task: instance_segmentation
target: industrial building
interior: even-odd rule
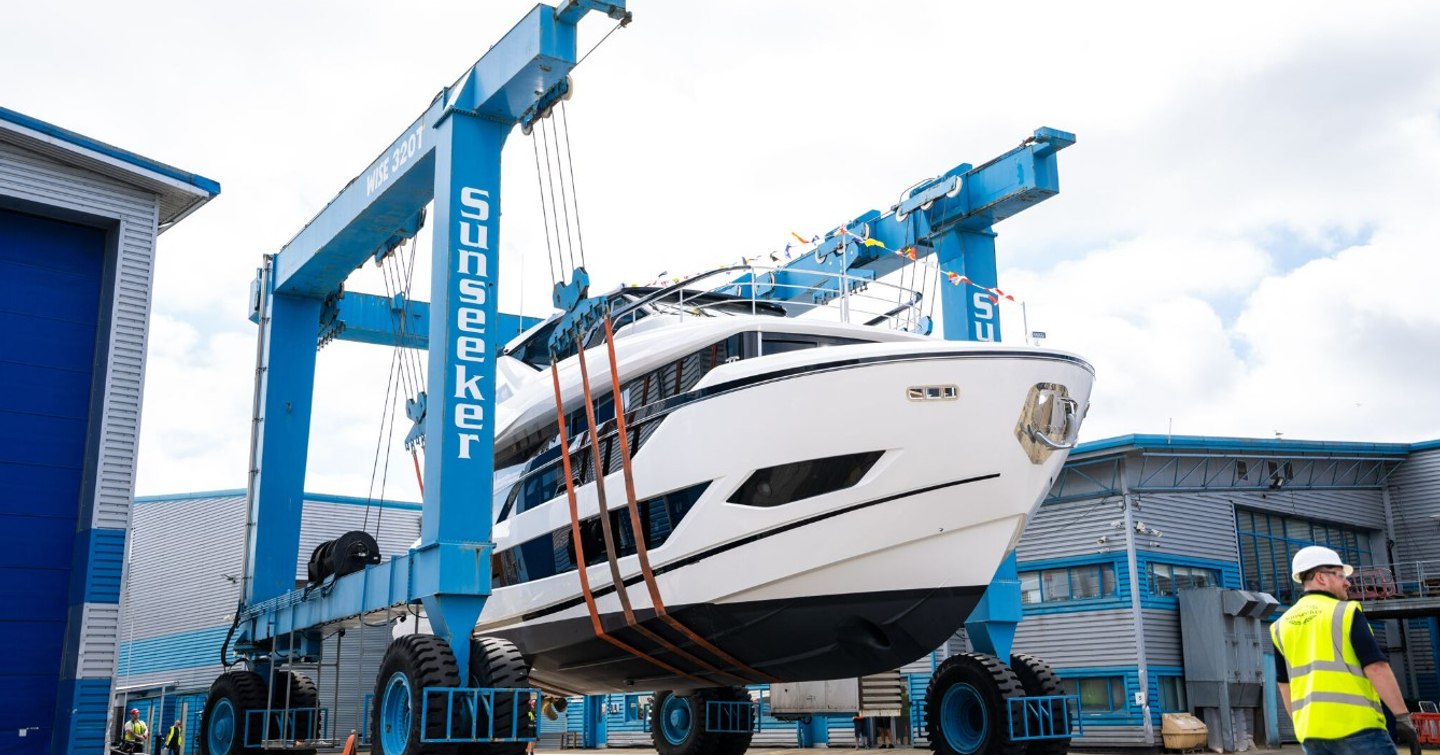
[[[113,678],[121,617],[120,592],[134,484],[148,326],[159,235],[220,193],[217,182],[0,107],[0,306],[0,476],[0,600],[27,609],[0,622],[0,751],[28,753],[100,752]]]
[[[1383,444],[1132,435],[1084,444],[1076,449],[1016,548],[1024,613],[1014,650],[1044,657],[1056,667],[1070,692],[1082,697],[1084,733],[1077,745],[1157,746],[1162,713],[1192,710],[1182,643],[1179,592],[1211,586],[1268,593],[1287,605],[1297,594],[1287,570],[1294,550],[1315,542],[1335,548],[1358,566],[1391,569],[1398,588],[1428,560],[1439,559],[1432,531],[1440,520],[1440,443]],[[138,499],[127,605],[134,606],[132,624],[123,628],[116,705],[139,707],[155,724],[182,715],[193,729],[208,683],[222,670],[217,652],[235,605],[244,513],[243,490]],[[405,550],[418,534],[418,505],[311,495],[305,505],[301,553],[349,528],[374,527],[383,511],[379,540],[387,555]],[[542,720],[541,738],[553,745],[565,730],[589,746],[649,745],[643,717],[648,691],[575,702],[559,720]],[[384,629],[341,641],[343,674],[319,679],[321,705],[334,708],[335,730],[363,729],[364,708],[389,632]],[[1376,619],[1376,626],[1408,699],[1440,698],[1434,618]],[[921,702],[931,671],[946,655],[965,648],[964,635],[904,668],[913,704]],[[1288,722],[1273,697],[1273,665],[1266,703],[1254,711],[1251,739],[1289,738]],[[766,717],[757,744],[798,744],[803,726]],[[1365,602],[1374,617],[1415,611],[1399,589],[1386,599]],[[852,735],[848,714],[827,720],[829,741],[848,745]],[[177,593],[196,597],[176,606],[167,597]],[[766,702],[764,687],[754,687],[755,699]],[[296,563],[297,581],[303,581],[305,563]],[[917,714],[915,740],[924,741]]]

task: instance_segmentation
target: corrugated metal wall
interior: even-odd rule
[[[104,725],[96,725],[104,710],[100,689],[109,690],[116,663],[116,639],[120,616],[118,589],[96,589],[96,579],[118,582],[133,492],[158,206],[157,195],[7,144],[0,144],[0,193],[9,205],[17,201],[92,217],[105,230],[104,289],[100,298],[97,345],[104,351],[94,354],[95,371],[84,448],[77,450],[84,467],[84,483],[80,493],[72,572],[85,575],[78,593],[72,592],[58,672],[60,691],[54,706],[56,725],[67,728],[35,738],[63,751],[97,750],[103,746]]]
[[[239,491],[205,497],[141,499],[135,509],[134,542],[126,594],[127,622],[121,629],[122,648],[118,678],[122,686],[176,683],[183,687],[207,688],[221,670],[218,654],[238,601],[244,525],[244,496]],[[303,580],[310,551],[319,543],[352,529],[360,529],[367,511],[362,501],[326,498],[305,502],[296,577]],[[366,629],[358,639],[353,629],[342,642],[342,692],[369,691],[388,640],[388,632]],[[383,554],[392,555],[405,552],[419,535],[419,515],[412,504],[387,509],[378,541]],[[350,706],[334,713],[337,732],[357,727]],[[333,669],[325,669],[320,682],[326,686],[322,704],[329,706],[334,693],[325,677],[335,678]],[[347,663],[361,660],[363,646],[363,669]],[[377,509],[370,510],[372,534]]]

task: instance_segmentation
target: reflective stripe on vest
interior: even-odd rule
[[[1348,639],[1350,629],[1359,610],[1358,604],[1315,595],[1305,595],[1271,627],[1271,637],[1284,657],[1290,677],[1291,706],[1297,737],[1303,741],[1308,738],[1340,738],[1370,728],[1385,728],[1379,695],[1366,676]]]

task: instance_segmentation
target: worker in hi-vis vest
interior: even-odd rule
[[[125,723],[122,730],[123,742],[127,751],[132,752],[145,749],[146,742],[148,738],[148,727],[145,721],[140,718],[140,713],[138,709],[133,709],[129,711],[130,718]]]
[[[1308,546],[1297,551],[1292,562],[1292,580],[1303,585],[1304,593],[1270,628],[1276,652],[1279,695],[1292,718],[1296,734],[1306,755],[1393,755],[1396,749],[1387,729],[1382,703],[1393,711],[1401,741],[1416,742],[1415,734],[1393,670],[1357,603],[1348,600],[1348,577],[1354,572],[1333,549],[1321,546]]]

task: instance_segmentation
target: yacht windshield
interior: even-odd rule
[[[785,317],[789,312],[779,304],[729,294],[681,289],[669,290],[657,287],[627,287],[609,294],[608,303],[617,328],[633,324],[651,315],[669,315],[678,317],[763,316]],[[551,337],[561,320],[556,316],[533,332],[520,343],[503,353],[540,369],[548,368],[551,356],[549,344]],[[604,332],[597,329],[585,344],[587,348],[599,342]],[[557,361],[574,355],[572,348],[555,355]]]

